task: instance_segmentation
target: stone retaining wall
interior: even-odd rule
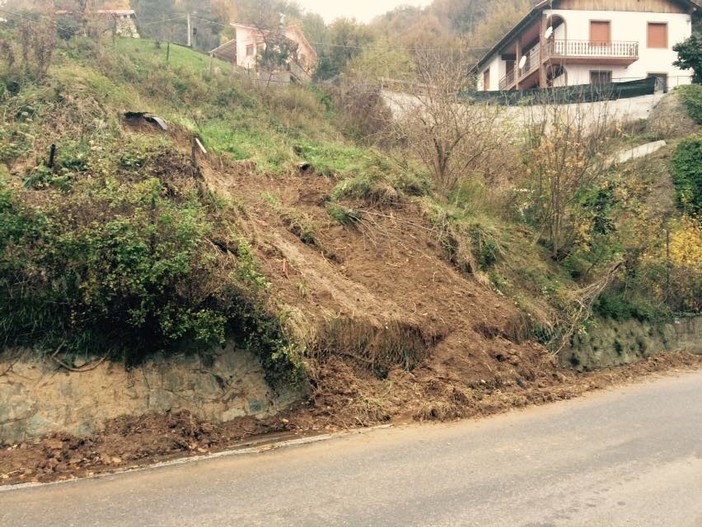
[[[589,370],[629,364],[662,352],[680,350],[687,350],[694,353],[702,354],[702,317],[677,318],[673,323],[663,324],[654,324],[632,320],[624,322],[606,321],[599,321],[585,332],[577,335],[572,340],[572,346],[561,355],[562,361],[580,370]]]
[[[266,382],[260,362],[252,354],[227,347],[208,361],[195,357],[182,356],[152,361],[127,372],[122,364],[103,363],[93,370],[81,373],[67,371],[49,359],[42,361],[26,359],[20,356],[14,360],[0,360],[0,445],[32,440],[55,432],[64,432],[80,436],[99,431],[106,421],[124,415],[138,416],[153,412],[162,414],[171,411],[188,410],[197,416],[212,422],[223,423],[243,416],[267,417],[279,412],[300,398],[301,394],[292,391],[277,395]]]

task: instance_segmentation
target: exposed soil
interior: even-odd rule
[[[648,129],[669,139],[689,136],[697,132],[700,128],[689,116],[683,100],[679,93],[673,92],[662,98],[653,109],[648,120]]]
[[[539,375],[537,381],[527,386],[515,385],[469,392],[452,382],[421,372],[419,383],[414,375],[394,370],[389,377],[390,385],[355,373],[340,360],[329,368],[324,384],[337,389],[325,391],[321,388],[305,403],[280,416],[262,421],[249,418],[222,425],[216,425],[199,421],[186,412],[163,416],[151,415],[138,418],[122,417],[109,422],[103,433],[81,438],[57,434],[34,444],[24,443],[0,449],[0,485],[59,481],[130,469],[176,458],[205,455],[225,450],[290,438],[343,430],[352,427],[386,422],[401,423],[413,420],[444,420],[486,416],[532,405],[570,399],[591,391],[637,381],[656,374],[686,371],[702,367],[702,357],[683,352],[661,354],[631,366],[585,374],[558,369],[547,375]],[[380,398],[376,404],[368,395],[375,394]]]
[[[208,186],[245,204],[239,222],[270,281],[275,307],[288,313],[287,322],[299,341],[306,342],[311,387],[309,399],[285,414],[263,421],[249,419],[221,425],[200,422],[187,413],[137,418],[121,418],[108,423],[104,432],[84,439],[58,435],[33,444],[14,445],[0,452],[0,484],[53,481],[138,466],[176,457],[210,453],[235,447],[252,437],[280,433],[302,435],[391,422],[454,419],[488,415],[530,405],[572,398],[591,390],[623,383],[656,372],[702,367],[702,358],[685,353],[666,353],[630,367],[580,375],[558,364],[544,347],[527,339],[529,322],[510,300],[496,293],[470,272],[470,262],[457,262],[455,257],[467,249],[458,247],[449,255],[437,229],[426,219],[419,204],[391,189],[378,189],[363,203],[346,203],[358,213],[354,226],[341,226],[325,209],[336,181],[310,173],[275,179],[254,175],[248,166],[233,167],[220,164],[202,167]]]

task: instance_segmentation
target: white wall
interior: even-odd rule
[[[690,74],[671,65],[677,58],[677,54],[671,49],[675,44],[688,38],[691,34],[691,16],[686,14],[671,14],[635,12],[548,10],[544,14],[560,15],[566,22],[567,29],[559,28],[555,38],[563,38],[563,32],[567,31],[567,40],[589,40],[590,20],[611,20],[611,37],[613,41],[639,41],[639,60],[627,67],[609,66],[566,66],[569,74],[568,81],[569,85],[590,83],[589,70],[611,70],[613,79],[622,80],[628,79],[632,80],[646,77],[650,73],[667,73],[673,85],[676,78],[689,79]],[[668,49],[647,48],[647,30],[649,22],[668,23]]]
[[[506,73],[506,65],[504,61],[502,61],[499,55],[495,55],[490,63],[482,69],[480,70],[477,81],[477,91],[485,91],[484,80],[484,72],[490,69],[490,87],[489,91],[499,91],[499,83]]]
[[[247,69],[255,69],[258,52],[256,48],[257,43],[260,39],[260,33],[256,28],[236,27],[237,65]],[[246,52],[248,45],[254,45],[253,56],[247,56]]]
[[[611,20],[611,37],[613,41],[634,41],[639,43],[639,59],[628,67],[601,65],[586,66],[580,65],[566,65],[569,85],[586,84],[590,83],[590,70],[612,71],[612,78],[617,81],[633,80],[647,77],[651,73],[667,73],[670,88],[682,84],[689,84],[691,80],[690,72],[674,67],[672,63],[677,59],[677,55],[672,49],[675,44],[683,41],[691,35],[691,18],[689,14],[632,12],[569,10],[545,10],[543,16],[560,15],[567,23],[558,27],[554,35],[554,39],[563,39],[588,41],[590,37],[590,20]],[[668,23],[668,49],[647,48],[648,22]],[[506,66],[497,53],[490,64],[490,91],[499,90],[499,81],[506,73]],[[477,81],[477,90],[483,90],[483,74],[488,65],[480,71]]]

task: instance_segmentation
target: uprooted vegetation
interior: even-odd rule
[[[342,105],[322,87],[258,85],[226,64],[173,45],[170,50],[150,41],[117,40],[113,47],[77,36],[66,42],[52,43],[51,68],[26,68],[0,56],[0,98],[4,115],[0,128],[0,345],[33,348],[52,358],[105,355],[133,366],[156,351],[204,353],[228,340],[259,355],[273,382],[299,382],[309,388],[313,415],[334,414],[344,425],[377,423],[402,414],[419,420],[467,416],[489,394],[533,389],[541,392],[564,381],[556,355],[598,318],[664,320],[679,310],[699,312],[702,293],[699,223],[688,206],[686,186],[679,191],[680,209],[660,180],[668,175],[671,146],[648,165],[615,166],[606,147],[645,133],[600,120],[595,127],[582,113],[568,114],[554,106],[522,128],[508,127],[489,142],[483,134],[502,126],[498,110],[474,105],[452,113],[465,102],[436,93],[435,114],[415,113],[406,122],[390,123],[387,109],[379,110],[378,121],[342,112],[358,110],[358,104]],[[674,181],[698,181],[690,172],[683,142],[672,166]],[[169,124],[167,133],[146,121],[128,122],[125,111],[155,113]],[[482,134],[461,134],[465,118],[484,117]],[[452,136],[431,136],[442,119],[455,119]],[[671,205],[660,210],[657,192],[667,192]],[[379,109],[377,89],[366,108]],[[427,105],[425,93],[413,97]]]

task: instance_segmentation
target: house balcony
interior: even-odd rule
[[[550,63],[565,65],[570,64],[582,64],[596,66],[628,66],[639,60],[639,43],[622,41],[602,43],[574,40],[552,40],[545,44],[542,49],[540,45],[535,46],[524,55],[526,59],[523,68],[518,70],[516,65],[500,80],[499,90],[510,90],[519,87],[525,89],[539,86],[540,78],[540,73],[543,67]]]
[[[604,43],[574,40],[556,40],[548,43],[545,47],[545,60],[558,61],[565,64],[619,65],[628,66],[639,60],[639,43],[632,41],[615,41]]]

